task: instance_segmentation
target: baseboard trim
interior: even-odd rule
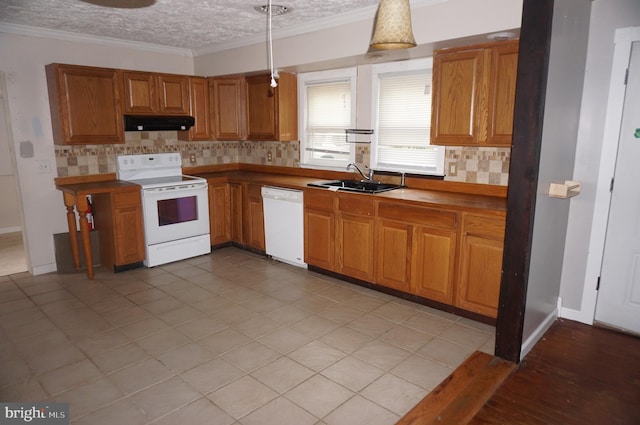
[[[522,343],[521,349],[520,360],[524,359],[524,358],[531,350],[535,345],[542,337],[555,321],[558,317],[558,307],[550,313],[527,339]]]
[[[34,276],[48,273],[55,272],[57,271],[57,267],[56,263],[49,263],[51,264],[47,264],[39,266],[34,266],[32,269],[32,273]]]
[[[594,323],[593,316],[580,310],[578,310],[567,308],[562,308],[560,311],[559,317],[589,325],[593,325]]]
[[[22,230],[21,226],[15,226],[13,227],[8,227],[0,228],[0,234],[5,234],[10,233],[19,232]]]

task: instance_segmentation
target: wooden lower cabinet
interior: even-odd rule
[[[245,212],[250,212],[257,220],[263,216],[261,202],[256,202],[255,196],[250,201],[243,196],[245,192],[242,183],[232,182],[210,182],[208,186],[209,198],[210,242],[212,246],[233,242],[242,245],[248,244],[251,239],[250,234],[259,235],[264,233],[263,227],[252,232],[248,225],[255,220],[247,220]],[[256,244],[258,250],[260,245]],[[246,224],[247,228],[243,229]]]
[[[383,219],[378,219],[376,226],[377,231],[376,250],[376,282],[382,285],[403,291],[410,292],[410,275],[412,255],[413,226],[406,223]]]
[[[307,190],[304,195],[304,248],[305,262],[310,265],[316,266],[331,271],[335,271],[335,224],[334,197],[333,193],[321,190]]]
[[[261,185],[257,184],[246,184],[245,191],[245,197],[243,205],[244,209],[243,213],[244,217],[243,236],[244,244],[260,251],[265,251],[264,212],[261,191]]]
[[[208,184],[210,235],[210,245],[218,245],[231,241],[231,213],[230,194],[229,183],[225,183]]]
[[[454,289],[457,214],[453,212],[443,211],[420,207],[406,206],[382,202],[378,205],[376,265],[376,283],[448,304],[452,304]]]
[[[101,265],[116,270],[121,266],[142,262],[145,258],[145,249],[141,199],[139,190],[134,191],[128,191],[105,193],[93,195],[93,203],[96,227],[100,232],[100,243]]]
[[[465,214],[462,223],[462,238],[460,246],[460,260],[458,281],[456,297],[456,305],[464,309],[492,317],[496,317],[499,297],[500,288],[505,224],[504,218],[494,217],[487,217]]]
[[[338,194],[337,204],[336,229],[336,271],[341,274],[368,281],[374,281],[374,259],[373,255],[375,234],[375,204],[373,199],[367,195],[363,197]]]
[[[305,262],[310,265],[428,299],[492,318],[496,318],[500,284],[505,220],[503,215],[486,215],[420,206],[349,194],[334,193],[320,189],[307,189],[304,200],[305,240]]]
[[[416,226],[414,230],[411,279],[411,288],[413,293],[423,297],[448,304],[453,303],[456,237],[455,231],[439,229],[423,226]]]
[[[374,220],[373,218],[341,213],[338,218],[337,229],[337,250],[338,262],[336,271],[345,275],[368,281],[372,281],[374,276],[374,260],[373,256],[374,236]]]
[[[230,241],[241,244],[243,241],[243,188],[241,183],[229,183],[230,216]]]

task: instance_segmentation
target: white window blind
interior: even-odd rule
[[[431,107],[431,68],[400,72],[378,73],[377,78],[378,87],[377,94],[377,114],[376,142],[373,147],[375,161],[372,167],[382,170],[401,171],[417,173],[444,175],[444,147],[430,145]]]
[[[301,141],[303,154],[302,164],[344,168],[352,159],[351,146],[346,142],[344,129],[354,128],[355,116],[355,99],[353,99],[355,70],[344,70],[341,77],[326,73],[314,73],[307,75],[302,74],[299,78],[303,93],[304,107],[301,111],[303,129]]]

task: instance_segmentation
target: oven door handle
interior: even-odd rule
[[[173,186],[154,188],[147,188],[142,190],[146,193],[153,194],[158,194],[163,193],[161,194],[177,193],[185,191],[205,189],[207,188],[207,183],[191,183],[187,184]]]

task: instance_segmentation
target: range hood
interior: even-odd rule
[[[154,131],[187,130],[194,125],[195,121],[194,117],[190,116],[148,116],[124,115],[124,123],[125,131]]]

